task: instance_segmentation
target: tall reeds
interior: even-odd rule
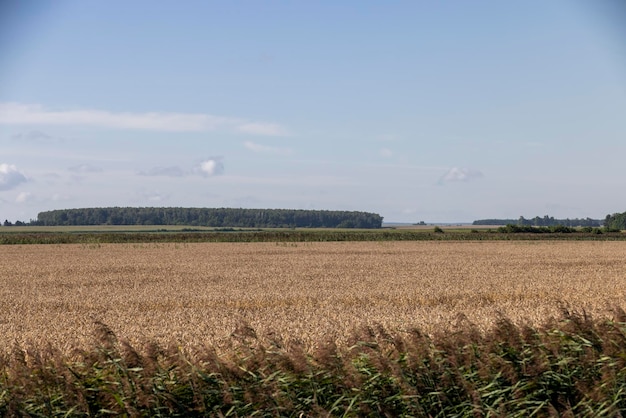
[[[394,333],[379,326],[359,328],[352,333],[350,346],[337,346],[332,340],[320,342],[315,350],[309,351],[294,343],[284,345],[278,336],[270,344],[262,343],[252,334],[233,336],[231,351],[220,354],[210,346],[187,347],[148,345],[139,349],[118,338],[102,323],[94,324],[97,335],[92,349],[66,354],[51,349],[35,351],[18,347],[0,357],[0,416],[252,416],[420,416],[424,417],[481,416],[557,416],[620,417],[626,410],[626,312],[617,309],[612,319],[595,320],[583,312],[563,312],[562,317],[539,327],[521,326],[502,318],[486,333],[466,322],[455,331],[429,336],[417,329],[402,333]]]

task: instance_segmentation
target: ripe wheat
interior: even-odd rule
[[[0,351],[10,350],[13,345],[52,345],[63,350],[90,346],[95,321],[105,323],[119,336],[137,345],[151,340],[161,344],[229,346],[233,339],[292,340],[309,347],[332,338],[340,344],[357,326],[378,324],[399,332],[417,327],[428,333],[459,327],[467,320],[486,330],[501,316],[535,325],[558,313],[564,305],[602,316],[616,306],[626,310],[626,243],[620,242],[397,242],[289,243],[121,244],[0,246]]]

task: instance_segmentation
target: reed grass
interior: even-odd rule
[[[105,324],[95,323],[96,336],[92,348],[68,355],[51,348],[41,351],[18,348],[0,359],[0,415],[39,417],[66,416],[148,416],[152,417],[235,416],[303,416],[526,417],[576,416],[585,417],[621,417],[626,408],[626,315],[623,310],[615,310],[613,319],[595,320],[585,313],[564,311],[559,319],[539,327],[521,326],[501,317],[491,330],[485,333],[469,323],[459,331],[428,336],[417,328],[403,333],[393,333],[380,326],[357,328],[350,335],[351,344],[339,347],[332,341],[322,341],[315,352],[307,352],[298,344],[284,345],[277,339],[271,344],[259,343],[251,331],[234,343],[229,355],[220,355],[210,346],[199,346],[183,350],[175,346],[162,347],[156,344],[137,349],[124,340],[119,340]]]

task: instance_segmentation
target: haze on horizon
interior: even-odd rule
[[[28,221],[44,210],[105,206],[167,206],[356,210],[380,213],[386,222],[470,222],[476,219],[551,216],[558,218],[603,218],[606,214],[625,211],[626,93],[626,3],[616,0],[490,1],[310,2],[123,1],[89,2],[71,0],[24,2],[9,0],[0,4],[0,219]]]

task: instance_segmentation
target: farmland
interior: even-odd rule
[[[309,348],[330,335],[340,341],[356,327],[381,323],[386,329],[401,331],[416,327],[428,333],[456,326],[463,317],[485,330],[500,316],[537,325],[550,316],[558,316],[560,307],[570,306],[603,316],[614,307],[626,308],[626,262],[623,242],[419,242],[407,242],[116,244],[28,245],[0,246],[2,264],[0,292],[0,329],[4,351],[16,343],[52,344],[65,349],[90,345],[94,320],[103,322],[119,335],[136,344],[151,340],[161,343],[226,345],[239,324],[249,324],[261,340],[279,334],[282,338],[301,341]]]
[[[496,241],[240,242],[102,243],[96,239],[77,244],[0,245],[0,389],[0,415],[7,416],[246,416],[259,413],[268,416],[554,416],[562,414],[581,416],[617,416],[626,406],[626,285],[623,241],[556,241],[534,240]]]

